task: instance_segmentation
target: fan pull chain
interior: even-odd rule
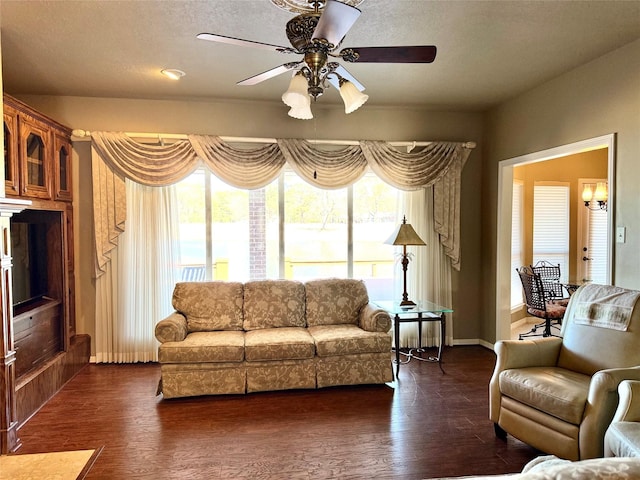
[[[315,115],[313,118],[314,134],[315,144],[317,147],[318,142],[317,133],[317,119]],[[313,176],[314,180],[317,179],[317,172],[314,168]]]

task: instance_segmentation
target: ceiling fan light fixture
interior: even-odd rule
[[[339,83],[339,91],[345,105],[345,112],[348,114],[353,112],[363,105],[368,100],[369,96],[363,93],[351,82],[343,78],[340,78]]]
[[[183,71],[176,69],[162,69],[161,72],[164,76],[173,80],[178,80],[186,75],[187,74]]]
[[[339,89],[347,114],[352,113],[363,105],[370,98],[363,93],[364,87],[337,61],[330,61],[329,57],[351,63],[432,63],[435,59],[437,48],[433,45],[352,47],[338,51],[347,34],[362,13],[357,7],[363,0],[270,0],[276,6],[299,14],[287,22],[285,31],[291,47],[276,45],[211,33],[201,33],[197,35],[198,39],[231,45],[256,48],[284,54],[304,55],[303,59],[286,63],[240,81],[237,85],[254,85],[286,72],[297,71],[290,82],[289,88],[282,95],[282,101],[291,108],[289,115],[295,118],[312,118],[309,104],[311,96],[315,101],[322,95],[329,84]]]
[[[303,107],[310,104],[310,99],[307,91],[308,87],[308,83],[307,80],[299,70],[292,78],[288,90],[282,94],[282,101],[291,108]]]
[[[307,105],[292,107],[287,114],[293,118],[304,120],[312,119],[313,115],[310,106],[310,102]]]

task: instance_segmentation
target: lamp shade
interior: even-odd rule
[[[602,202],[606,202],[608,199],[608,191],[607,184],[604,182],[598,182],[596,188],[594,195],[594,199],[597,201]]]
[[[411,225],[406,223],[406,217],[403,217],[403,222],[397,227],[389,238],[385,242],[385,244],[396,245],[427,245],[419,236]]]
[[[310,98],[307,91],[308,87],[308,83],[302,72],[297,72],[292,78],[288,90],[282,94],[282,99],[285,104],[292,108],[304,107],[310,103]]]
[[[593,191],[590,185],[586,184],[584,187],[582,194],[582,200],[585,202],[589,202],[592,200],[593,196]]]
[[[293,107],[289,110],[288,115],[292,117],[297,119],[301,119],[305,120],[314,118],[312,112],[310,108],[310,102],[304,105]]]
[[[361,93],[353,83],[340,77],[339,86],[340,84],[339,91],[345,105],[345,112],[348,114],[356,110],[368,100],[368,95]]]

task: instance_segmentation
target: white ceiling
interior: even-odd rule
[[[13,94],[32,94],[164,99],[199,98],[279,101],[291,78],[287,73],[254,86],[237,86],[235,82],[298,58],[264,50],[212,43],[196,39],[198,33],[209,32],[288,47],[284,24],[294,15],[276,7],[268,0],[102,1],[98,0],[0,1],[1,42],[4,91]],[[347,35],[342,47],[413,45],[437,45],[439,54],[433,64],[343,64],[367,89],[370,105],[416,105],[436,109],[482,111],[615,49],[640,38],[640,0],[617,1],[439,0],[366,0],[359,6],[363,13]],[[163,67],[185,70],[187,76],[176,83],[158,74]],[[339,94],[332,89],[317,101],[340,104]]]

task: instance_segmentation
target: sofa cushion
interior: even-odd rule
[[[389,353],[391,349],[391,338],[388,333],[366,331],[355,325],[321,325],[307,328],[315,342],[317,356],[322,357],[359,354],[364,353]]]
[[[243,318],[243,284],[238,282],[228,282],[217,281],[213,282],[185,282],[177,283],[174,289],[172,303],[174,308],[187,318],[188,332],[224,330],[242,330]]]
[[[305,282],[306,298],[306,318],[308,326],[328,325],[351,324],[357,325],[359,320],[359,314],[362,309],[369,301],[366,286],[361,280],[349,279],[324,279]]]
[[[619,457],[640,457],[640,422],[630,421],[620,421],[611,423],[606,432],[605,437],[605,443],[614,456]]]
[[[577,426],[582,421],[588,393],[591,377],[587,375],[556,367],[529,367],[527,368],[509,369],[500,373],[499,384],[501,393],[531,407],[542,411]],[[562,389],[558,389],[558,385],[563,385]]]
[[[159,346],[159,363],[211,363],[234,362],[242,362],[244,358],[244,332],[236,331],[217,331],[213,332],[191,332],[182,342],[168,342]]]
[[[243,326],[245,331],[267,328],[280,327],[305,327],[305,291],[304,286],[301,282],[290,280],[264,280],[260,281],[251,281],[244,284],[244,317]]]
[[[296,327],[280,327],[282,328],[262,329],[247,332],[245,336],[245,357],[247,361],[295,360],[313,358],[315,353],[315,346],[312,336],[307,332],[306,328]]]

